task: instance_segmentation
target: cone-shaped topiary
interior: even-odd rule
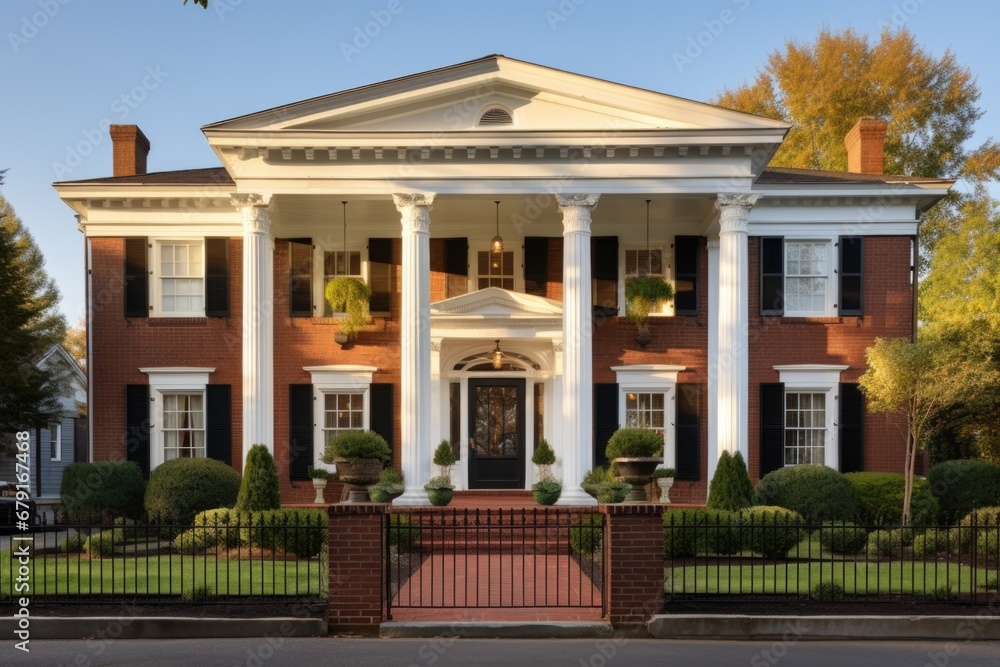
[[[556,459],[554,451],[545,438],[541,438],[536,446],[532,458],[532,462],[539,467],[539,480],[546,480],[551,476],[550,467],[555,463]]]
[[[451,467],[455,464],[456,460],[454,453],[448,440],[442,440],[435,450],[433,457],[433,462],[442,468],[442,476],[450,478]]]
[[[733,511],[739,511],[752,505],[754,488],[749,476],[742,454],[738,452],[733,456],[727,451],[723,451],[718,461],[717,467],[711,483],[709,495],[705,506],[710,509]]]
[[[236,505],[237,511],[259,511],[280,509],[280,491],[278,474],[273,457],[264,444],[257,444],[252,446],[248,453],[244,473],[240,487]]]

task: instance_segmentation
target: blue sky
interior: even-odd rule
[[[10,168],[3,190],[46,256],[46,268],[63,292],[62,308],[72,322],[84,311],[83,240],[71,212],[49,185],[53,182],[111,175],[110,139],[97,129],[105,121],[139,124],[152,143],[149,171],[218,166],[199,129],[204,124],[315,96],[477,58],[494,53],[702,101],[724,88],[752,78],[769,53],[791,38],[809,42],[822,26],[877,34],[883,25],[906,25],[926,48],[939,57],[948,48],[978,76],[985,116],[978,124],[974,144],[1000,133],[1000,77],[996,49],[1000,4],[991,1],[873,0],[818,3],[788,0],[665,0],[642,2],[623,0],[507,0],[503,2],[408,0],[354,0],[350,2],[212,0],[207,11],[178,0],[4,0],[0,5],[0,70],[5,94],[0,125],[0,168]]]

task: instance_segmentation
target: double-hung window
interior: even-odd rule
[[[161,429],[163,460],[167,461],[179,458],[205,457],[205,401],[203,392],[186,392],[184,393],[162,393],[162,425]]]
[[[61,452],[62,448],[61,443],[61,424],[57,422],[49,424],[48,428],[50,461],[61,461]]]
[[[154,302],[156,315],[164,316],[190,316],[201,317],[205,315],[204,291],[204,240],[161,240],[156,243],[155,285],[157,296]]]
[[[806,464],[822,465],[826,464],[825,453],[828,436],[827,415],[827,392],[786,388],[785,399],[785,421],[784,462],[786,466]]]
[[[663,391],[633,391],[625,393],[625,427],[630,428],[639,428],[655,430],[660,433],[664,432],[666,395]]]
[[[478,288],[496,287],[508,290],[514,290],[514,255],[512,251],[505,251],[497,254],[490,251],[479,251],[477,255],[478,265]]]
[[[323,392],[323,441],[324,445],[341,433],[352,430],[365,430],[365,396],[363,391],[355,392]]]
[[[828,240],[814,241],[803,241],[785,240],[785,316],[820,316],[832,314],[830,295],[831,244]]]

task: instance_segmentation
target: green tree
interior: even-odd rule
[[[752,505],[753,500],[754,488],[741,452],[737,451],[735,455],[731,455],[728,451],[723,451],[718,461],[716,469],[711,482],[709,494],[706,505],[709,509],[736,511],[741,510]]]
[[[31,236],[4,197],[0,196],[0,433],[44,426],[48,419],[45,414],[58,410],[58,400],[65,378],[62,374],[37,368],[34,363],[50,346],[63,340],[67,323],[58,309],[59,293],[54,283],[45,273],[43,257]]]
[[[264,444],[254,444],[248,452],[244,473],[241,482],[235,508],[239,511],[259,511],[280,509],[280,485],[275,462],[272,455]]]
[[[908,30],[884,30],[875,41],[849,28],[839,32],[823,29],[812,42],[787,41],[782,49],[772,52],[753,82],[722,91],[714,101],[717,105],[794,123],[771,165],[775,166],[846,171],[848,161],[843,139],[860,117],[873,114],[887,121],[885,173],[967,179],[981,197],[986,183],[1000,177],[1000,146],[991,139],[972,149],[967,145],[974,132],[974,124],[984,113],[977,105],[981,92],[971,71],[959,63],[950,49],[937,58],[922,48]],[[921,240],[928,251],[957,223],[960,194],[952,194],[947,205],[933,208],[922,227]]]
[[[925,447],[927,434],[936,414],[958,401],[964,391],[994,381],[993,372],[980,356],[942,339],[923,336],[916,342],[900,339],[876,338],[874,345],[866,350],[868,369],[860,379],[860,387],[866,395],[868,411],[872,413],[902,413],[905,417],[906,447],[904,461],[905,483],[902,516],[904,523],[910,522],[916,454]]]

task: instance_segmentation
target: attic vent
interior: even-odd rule
[[[483,113],[479,121],[479,126],[494,125],[512,124],[513,122],[512,118],[509,112],[500,108],[492,108]]]

